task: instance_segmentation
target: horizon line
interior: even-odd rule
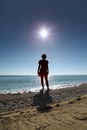
[[[37,76],[39,75],[29,74],[25,74],[27,75],[23,74],[0,74],[0,76]],[[78,75],[76,76],[83,75],[87,75],[87,74],[52,74],[47,76],[71,76],[74,75],[72,76]]]

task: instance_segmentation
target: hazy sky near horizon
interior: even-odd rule
[[[4,74],[11,75],[22,75],[29,75],[33,74],[36,75],[37,73],[38,62],[41,58],[42,53],[46,53],[47,54],[47,58],[49,61],[50,74],[59,74],[57,75],[66,74],[64,75],[71,74],[87,74],[87,1],[85,0],[1,0],[0,3],[0,57],[0,75],[6,75]],[[44,40],[38,38],[38,34],[37,32],[39,28],[45,26],[50,29],[51,34],[48,39]]]

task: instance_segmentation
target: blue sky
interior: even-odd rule
[[[0,21],[0,75],[22,75],[35,75],[37,74],[38,60],[40,60],[43,53],[47,53],[47,58],[49,62],[50,75],[59,74],[57,75],[66,74],[64,75],[71,74],[87,74],[87,16],[87,9],[86,4],[87,6],[87,1],[85,0],[51,0],[14,0],[16,1],[8,0],[1,0],[0,3],[1,20]],[[38,38],[37,29],[42,26],[46,26],[51,29],[51,35],[48,39],[43,41],[43,40]]]

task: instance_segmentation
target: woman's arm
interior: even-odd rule
[[[37,74],[39,74],[40,70],[40,62],[38,66]]]
[[[47,64],[47,74],[49,74],[49,70],[48,63]]]

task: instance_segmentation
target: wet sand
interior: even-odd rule
[[[0,94],[0,130],[58,130],[56,129],[61,130],[87,130],[87,84],[82,84],[82,85],[69,88],[58,89],[54,90],[46,91],[41,91],[36,93],[32,92],[25,93],[9,94]]]

